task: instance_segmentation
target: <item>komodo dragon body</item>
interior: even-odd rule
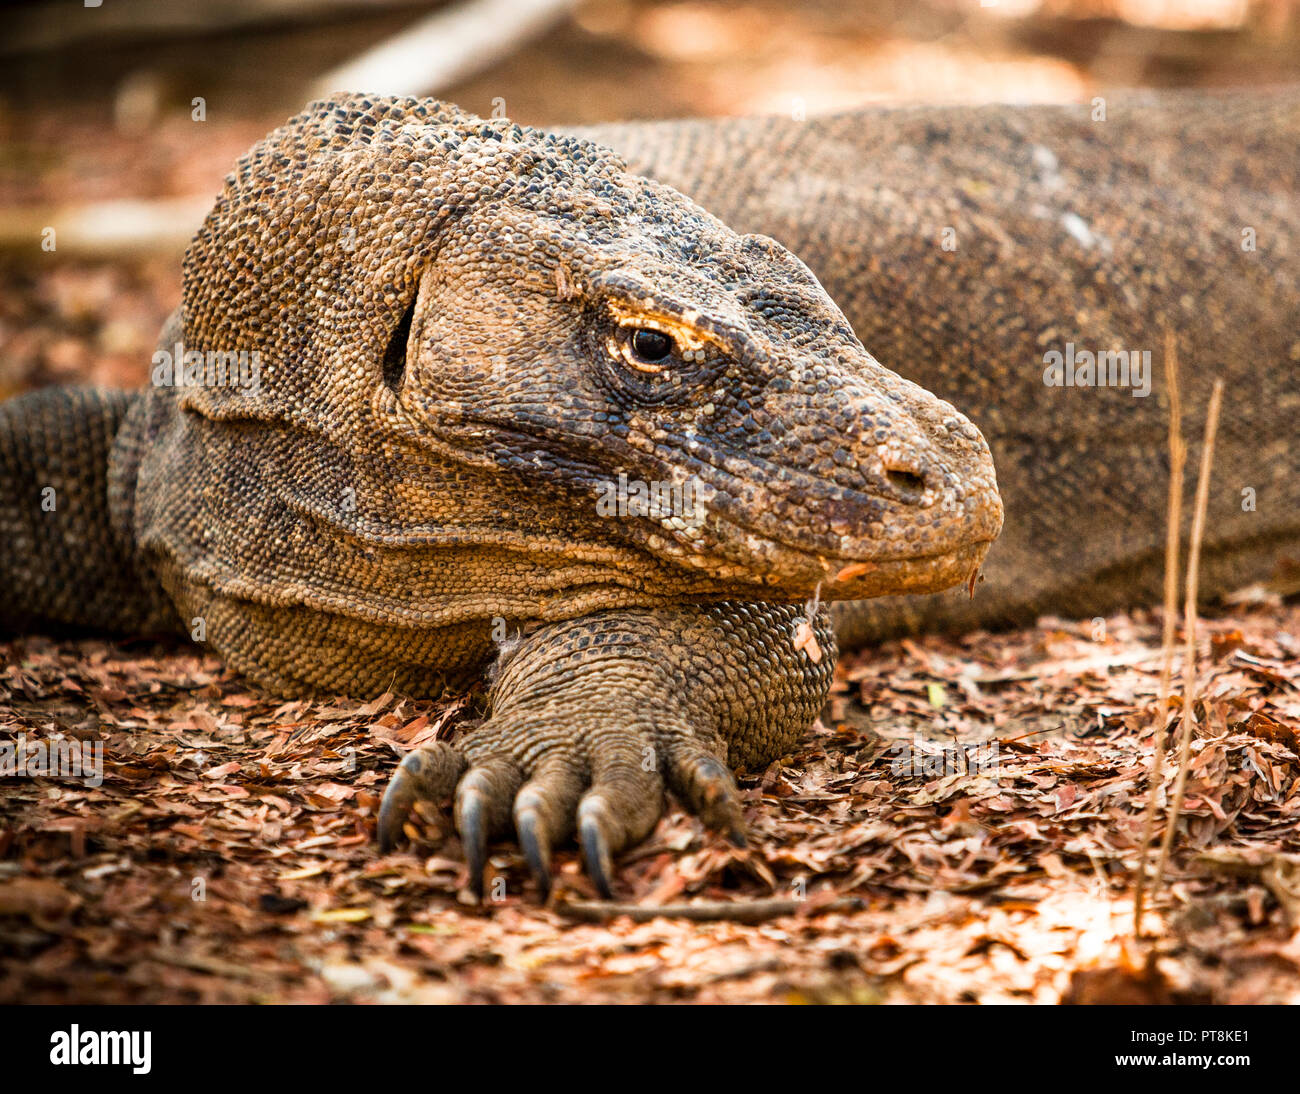
[[[783,754],[821,709],[835,649],[827,601],[848,638],[923,625],[1005,620],[1054,607],[1088,612],[1151,589],[1163,491],[1157,402],[1122,391],[1045,388],[1040,358],[1053,339],[1158,349],[1162,323],[1177,325],[1198,365],[1192,396],[1216,367],[1235,383],[1219,466],[1261,498],[1251,520],[1215,496],[1214,585],[1258,576],[1297,541],[1296,456],[1287,443],[1296,400],[1295,191],[1281,172],[1299,129],[1293,100],[1263,104],[1255,129],[1223,121],[1222,106],[1148,103],[1108,131],[1067,110],[869,112],[852,118],[611,127],[594,133],[637,165],[724,213],[723,222],[592,142],[477,119],[443,103],[349,98],[314,105],[243,158],[186,257],[183,302],[160,339],[160,353],[255,354],[257,384],[156,385],[141,395],[70,390],[38,393],[0,408],[0,455],[10,487],[0,499],[0,617],[10,628],[62,623],[199,632],[233,666],[275,691],[432,692],[477,680],[494,661],[489,713],[455,742],[429,745],[404,759],[381,808],[380,841],[391,844],[414,800],[452,798],[474,885],[481,886],[487,841],[512,823],[543,891],[553,844],[576,832],[596,886],[609,892],[612,855],[654,826],[665,784],[708,823],[741,839],[740,805],[727,767],[755,767]],[[972,581],[1003,517],[988,445],[954,407],[876,364],[809,268],[766,236],[737,234],[724,220],[792,244],[891,362],[991,420],[1020,527],[982,613],[949,599],[933,610],[913,598]],[[623,504],[626,484],[671,488],[652,503]],[[1237,225],[1256,225],[1260,251],[1241,258]],[[941,248],[942,228],[956,227],[956,251]]]

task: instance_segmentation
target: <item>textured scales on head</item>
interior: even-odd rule
[[[569,206],[571,218],[604,211],[603,196],[615,196],[623,164],[613,154],[585,141],[531,132],[506,121],[481,119],[438,101],[346,96],[314,104],[263,140],[241,159],[186,256],[184,285],[186,339],[188,348],[226,347],[233,342],[263,352],[265,396],[259,408],[280,416],[316,418],[324,430],[341,421],[338,411],[357,411],[365,393],[353,374],[382,360],[386,343],[412,305],[421,274],[447,253],[447,226],[473,211],[554,203]],[[205,410],[235,401],[229,392],[202,395]],[[490,247],[495,241],[491,232],[464,242]]]
[[[243,157],[185,258],[183,317],[185,350],[256,353],[261,381],[255,390],[213,387],[153,392],[144,462],[173,460],[166,472],[140,475],[138,537],[181,603],[217,596],[418,629],[492,618],[557,618],[607,608],[740,596],[801,599],[824,581],[833,597],[930,590],[967,578],[1000,526],[1000,505],[984,440],[954,409],[875,363],[804,264],[766,237],[738,235],[675,191],[626,172],[623,162],[600,145],[479,118],[433,100],[342,98],[314,104]],[[698,523],[659,513],[602,520],[595,502],[620,474],[646,483],[695,484],[706,511]]]

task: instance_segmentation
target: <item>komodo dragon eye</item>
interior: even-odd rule
[[[627,313],[631,310],[615,307],[611,316],[593,325],[591,333],[599,349],[600,373],[618,401],[645,405],[689,400],[693,395],[726,358],[726,354],[687,324],[668,316],[649,316]]]
[[[631,348],[635,357],[648,364],[658,364],[672,354],[674,345],[672,338],[660,331],[648,328],[636,328],[631,336]]]

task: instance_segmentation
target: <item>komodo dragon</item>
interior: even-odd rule
[[[950,405],[876,364],[807,267],[768,237],[737,234],[671,189],[636,176],[599,145],[475,118],[442,103],[348,98],[314,105],[244,157],[186,257],[183,304],[162,334],[160,352],[257,353],[257,385],[155,386],[140,395],[80,390],[41,392],[1,406],[0,618],[11,630],[66,623],[127,630],[198,628],[231,665],[274,691],[431,692],[474,682],[494,660],[489,715],[452,745],[440,742],[407,756],[384,797],[379,836],[391,844],[413,800],[453,798],[473,884],[481,888],[487,841],[513,824],[541,890],[548,889],[551,846],[576,831],[593,881],[608,894],[613,852],[645,836],[660,813],[664,783],[708,823],[741,839],[740,806],[727,768],[761,765],[785,752],[823,704],[835,646],[826,601],[897,595],[835,607],[849,639],[924,625],[1007,621],[1049,608],[1087,612],[1150,593],[1160,539],[1162,410],[1126,390],[1045,388],[1041,355],[1057,341],[1158,349],[1164,323],[1175,324],[1199,370],[1189,378],[1194,401],[1215,369],[1231,379],[1209,563],[1212,590],[1258,576],[1296,544],[1296,282],[1294,273],[1296,102],[1144,101],[1102,125],[1071,108],[875,111],[798,123],[775,120],[608,127],[591,133],[738,224],[790,243],[894,363],[990,422],[1014,521],[1002,564],[991,556],[989,595],[928,608],[909,598],[971,581],[1002,521],[989,451],[978,431]],[[698,487],[699,505],[601,510],[613,481]],[[1237,483],[1257,490],[1257,510],[1243,514]],[[1241,251],[1242,228],[1255,229],[1258,251]]]

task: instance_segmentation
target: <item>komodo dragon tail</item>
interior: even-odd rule
[[[26,632],[38,626],[146,633],[177,629],[175,613],[158,583],[146,574],[129,542],[129,503],[110,497],[110,456],[120,427],[131,407],[142,397],[135,393],[83,387],[46,389],[0,403],[0,632]]]

